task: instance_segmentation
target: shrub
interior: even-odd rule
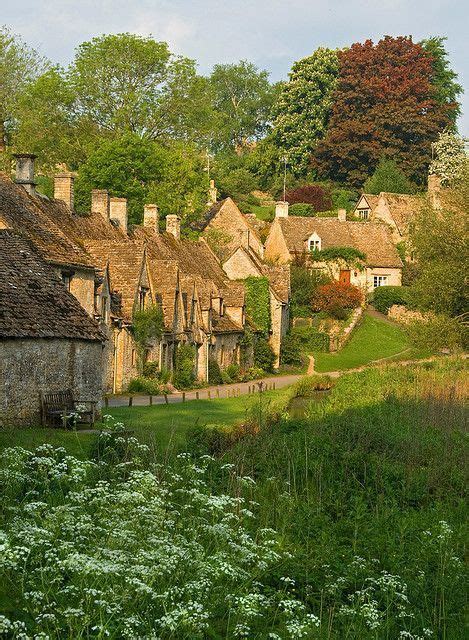
[[[233,382],[239,381],[240,377],[240,367],[238,364],[232,363],[226,367],[225,372]]]
[[[196,376],[195,373],[195,349],[193,346],[186,344],[180,344],[177,349],[176,356],[176,364],[173,379],[174,385],[179,389],[185,389],[190,388],[194,384]]]
[[[457,351],[461,349],[467,348],[469,336],[467,327],[464,327],[457,319],[441,314],[429,316],[423,320],[416,320],[409,323],[406,327],[409,337],[415,346],[422,349],[427,349],[431,351],[439,351],[445,349],[452,351]]]
[[[275,355],[267,339],[265,338],[258,338],[254,343],[254,365],[259,368],[266,372],[272,372],[275,359]]]
[[[270,306],[270,285],[267,277],[263,277],[249,276],[243,281],[246,293],[246,314],[258,329],[267,334],[270,328],[271,323]]]
[[[330,191],[323,186],[316,184],[310,184],[301,186],[287,192],[286,195],[286,199],[290,204],[303,203],[309,204],[313,206],[315,212],[327,211],[332,209],[332,200]]]
[[[354,191],[339,188],[332,191],[332,198],[333,208],[337,210],[338,209],[343,208],[347,210],[347,212],[351,211],[354,207],[354,203],[357,198],[357,193]]]
[[[209,358],[208,363],[208,382],[213,385],[223,384],[223,380],[221,370],[219,365],[215,358]]]
[[[315,214],[313,206],[311,204],[303,203],[296,203],[291,206],[289,210],[289,214],[293,216],[308,217],[314,217]]]
[[[318,288],[321,284],[325,284],[328,280],[327,276],[320,270],[309,271],[304,265],[294,263],[291,267],[291,313],[293,317],[311,317],[311,308],[307,306],[314,296]]]
[[[303,351],[308,352],[317,351],[328,352],[330,348],[330,336],[326,333],[318,331],[316,328],[309,326],[296,326],[291,332],[297,337],[302,347]]]
[[[219,178],[219,186],[222,194],[235,197],[241,194],[247,194],[256,189],[258,185],[255,177],[251,172],[244,168],[237,168],[224,175]]]
[[[129,384],[127,389],[129,393],[144,393],[150,395],[159,395],[161,392],[161,388],[159,382],[154,378],[148,378],[144,376],[140,376],[130,380]]]
[[[348,310],[343,307],[339,305],[332,305],[328,312],[330,316],[338,320],[346,320],[349,315],[349,310]]]
[[[159,376],[159,369],[158,362],[154,361],[148,361],[143,364],[143,370],[142,372],[144,377],[149,378],[158,378]]]
[[[289,332],[282,340],[280,354],[280,360],[281,364],[292,365],[302,365],[301,348],[301,343],[297,334]]]
[[[339,308],[350,309],[358,307],[362,303],[363,296],[360,289],[352,285],[342,283],[333,281],[319,287],[312,301],[312,307],[314,311],[325,311],[330,314],[332,310]]]
[[[408,288],[400,286],[382,286],[376,288],[373,292],[373,304],[376,309],[382,313],[387,313],[390,307],[396,304],[407,306],[411,306],[412,300],[411,290]]]

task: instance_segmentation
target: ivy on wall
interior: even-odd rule
[[[160,305],[152,305],[144,310],[136,310],[133,315],[132,330],[136,346],[138,358],[138,366],[139,370],[143,370],[144,358],[145,351],[151,343],[161,338],[164,328],[163,314]]]
[[[271,327],[270,301],[269,284],[268,278],[262,277],[249,276],[244,282],[246,293],[246,314],[249,319],[255,326],[258,329],[267,335]]]
[[[341,260],[350,266],[354,266],[358,263],[366,261],[366,256],[364,253],[353,247],[345,247],[332,247],[313,252],[314,260],[318,262],[331,262]]]

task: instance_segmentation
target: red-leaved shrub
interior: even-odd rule
[[[308,185],[304,185],[291,190],[286,193],[286,199],[290,204],[303,203],[311,204],[315,212],[330,211],[333,205],[330,191],[320,185],[310,184]]]
[[[313,311],[324,311],[331,313],[335,316],[337,309],[350,309],[358,307],[362,301],[362,293],[360,289],[352,285],[341,283],[333,280],[332,282],[319,286],[311,302]]]

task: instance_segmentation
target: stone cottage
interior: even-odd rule
[[[103,336],[97,323],[93,320],[60,280],[54,267],[46,263],[30,240],[10,230],[2,229],[0,233],[0,425],[36,425],[40,423],[40,394],[57,392],[71,389],[75,400],[95,401],[99,405],[102,398]]]

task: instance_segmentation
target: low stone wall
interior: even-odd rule
[[[349,323],[342,331],[339,335],[331,336],[330,347],[330,351],[333,352],[337,351],[343,348],[350,338],[353,330],[361,319],[363,314],[363,307],[359,307],[354,309]]]
[[[413,321],[420,321],[425,320],[426,316],[418,311],[411,310],[407,309],[404,305],[392,305],[389,309],[388,313],[388,317],[398,323],[406,325]]]

